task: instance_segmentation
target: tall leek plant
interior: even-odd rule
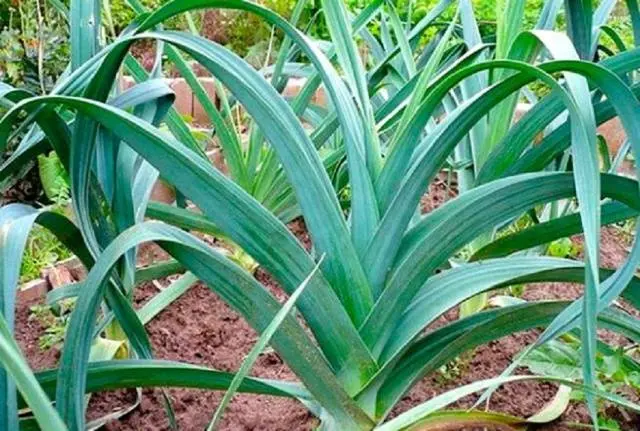
[[[410,81],[391,93],[372,83],[389,75],[365,67],[354,39],[374,15],[395,10],[378,0],[352,19],[342,2],[325,0],[322,5],[331,38],[329,45],[314,42],[272,11],[245,0],[175,0],[156,10],[141,14],[115,41],[101,48],[91,37],[72,38],[76,49],[68,75],[49,96],[33,97],[21,90],[2,87],[1,100],[9,109],[0,122],[1,149],[16,135],[33,143],[25,155],[55,149],[70,176],[74,218],[17,204],[0,208],[1,335],[0,418],[4,430],[37,421],[42,429],[85,428],[85,393],[122,387],[175,386],[260,393],[299,399],[321,422],[322,429],[416,429],[438,420],[460,423],[470,418],[487,425],[516,426],[526,420],[474,411],[447,416],[437,412],[464,396],[499,384],[535,378],[504,376],[467,385],[431,399],[392,419],[387,418],[396,404],[420,379],[467,350],[517,331],[545,326],[537,345],[578,328],[583,342],[584,384],[554,379],[584,390],[592,406],[598,396],[637,411],[640,406],[599,389],[593,371],[597,327],[603,327],[640,341],[638,320],[611,304],[620,296],[640,309],[640,288],[634,275],[640,256],[640,245],[635,242],[625,263],[613,271],[598,268],[599,225],[637,216],[640,206],[637,181],[599,171],[595,125],[606,116],[618,116],[628,134],[633,153],[640,151],[640,103],[628,75],[640,66],[640,50],[628,50],[598,63],[586,61],[562,33],[526,31],[512,36],[507,57],[488,58],[485,45],[466,48],[451,58],[448,42],[466,20],[465,1],[425,62],[412,62],[411,40],[397,43],[400,62],[389,59]],[[277,214],[236,181],[218,172],[172,121],[171,94],[154,78],[119,96],[112,93],[120,69],[132,64],[129,49],[139,40],[153,40],[201,63],[252,119],[257,139],[272,151],[312,238],[313,252],[306,252]],[[237,375],[182,363],[155,360],[142,319],[129,301],[137,278],[134,250],[143,242],[155,242],[237,311],[261,336],[260,346],[269,343],[298,377],[298,383],[246,377],[248,364]],[[77,297],[58,369],[33,374],[12,341],[16,283],[26,236],[35,223],[52,230],[90,269],[86,281],[66,292]],[[300,51],[330,100],[328,112],[309,135],[295,102],[291,105],[263,75],[227,49],[191,33],[162,30],[163,21],[202,8],[228,8],[255,14],[284,33],[292,48]],[[549,86],[550,92],[540,102],[539,121],[524,122],[522,132],[488,150],[482,170],[497,163],[476,185],[427,215],[418,213],[420,200],[438,173],[449,164],[461,142],[480,128],[494,129],[492,117],[533,81]],[[530,281],[568,281],[585,283],[584,295],[579,300],[527,302],[473,314],[425,334],[425,329],[446,311],[477,295],[510,284]],[[579,211],[484,244],[469,261],[453,267],[448,262],[462,248],[536,207],[575,198]],[[216,231],[236,244],[272,274],[291,298],[284,307],[244,269],[190,231]],[[150,183],[160,174],[202,213],[166,210],[159,221],[145,219]],[[90,361],[91,344],[115,321],[131,345],[132,360]],[[575,232],[585,232],[585,262],[517,253]],[[94,25],[100,4],[72,1],[70,21]],[[337,171],[329,171],[318,147],[332,139],[345,162]],[[564,111],[568,119],[535,148],[523,152],[546,123]],[[464,84],[488,75],[496,78],[453,107],[448,101],[462,93]],[[569,147],[573,171],[543,170]],[[390,30],[406,26],[393,14],[387,19]],[[34,417],[18,419],[18,410],[29,405]],[[289,310],[294,304],[311,334]],[[516,159],[502,167],[503,157]]]

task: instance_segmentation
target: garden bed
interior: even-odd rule
[[[259,337],[252,328],[214,293],[198,282],[146,326],[156,358],[182,361],[234,372]],[[477,348],[441,370],[426,377],[405,396],[391,414],[396,415],[428,399],[464,384],[497,376],[511,363],[512,358],[526,346],[534,341],[540,331],[532,330],[505,337]],[[237,395],[225,413],[221,430],[311,430],[319,423],[301,404],[290,399],[251,395]],[[531,381],[509,385],[498,390],[491,399],[490,409],[523,417],[534,414],[553,398],[557,389],[556,385]],[[221,392],[171,388],[168,392],[172,400],[180,430],[201,430],[205,427],[222,396]],[[32,367],[38,370],[56,366],[59,355],[58,349],[41,350],[37,341],[46,328],[30,317],[30,307],[42,302],[41,298],[22,299],[18,301],[16,334],[19,342]],[[141,403],[130,413],[105,425],[106,430],[170,429],[159,390],[146,389],[142,391]],[[123,409],[136,402],[136,392],[122,390],[93,396],[88,411],[91,420]],[[624,260],[629,238],[613,226],[602,230],[602,266],[615,267]],[[578,285],[558,283],[528,285],[522,298],[530,300],[549,299],[574,299],[580,295],[582,287]],[[269,349],[260,356],[251,373],[255,376],[285,380],[296,380],[295,376],[275,352]],[[545,430],[570,430],[566,422],[589,423],[589,416],[583,403],[572,403],[559,421],[538,428]],[[452,196],[443,179],[433,183],[429,195],[423,199],[423,210],[428,211],[439,206]],[[637,430],[640,418],[612,407],[606,410],[606,415],[614,419],[626,430]],[[160,291],[157,284],[147,282],[136,288],[134,303],[139,308]],[[267,273],[259,268],[254,276],[282,302],[287,297]],[[145,246],[140,253],[141,260],[147,263],[164,259],[166,255],[154,246]],[[289,227],[308,249],[310,244],[304,223],[298,220]],[[471,407],[477,399],[475,395],[464,398],[451,407],[464,409]],[[457,310],[449,310],[433,327],[441,326],[457,318]],[[625,341],[605,336],[608,342]],[[582,239],[575,236],[574,241],[579,243]],[[169,280],[161,280],[160,284],[168,284]],[[519,373],[528,373],[523,367]]]
[[[546,2],[512,7],[493,1],[454,6],[448,2],[320,2],[112,2],[70,0],[0,7],[0,82],[0,146],[4,152],[0,169],[0,288],[13,299],[0,308],[1,377],[0,430],[19,428],[60,430],[158,430],[177,429],[274,430],[336,429],[355,430],[640,430],[640,304],[639,241],[629,253],[640,205],[634,163],[640,155],[640,124],[633,114],[640,111],[640,9],[634,1],[621,8],[603,1],[594,9],[578,2]],[[480,393],[462,397],[509,369],[521,376],[480,404]],[[619,270],[597,288],[598,266]],[[55,389],[48,373],[32,373],[59,367]],[[158,245],[137,243],[155,239],[180,262],[173,261]],[[95,263],[89,277],[74,253],[84,262]],[[243,381],[247,374],[276,381]],[[523,284],[543,280],[586,282]],[[298,298],[298,315],[288,315]],[[581,317],[576,302],[584,297]]]

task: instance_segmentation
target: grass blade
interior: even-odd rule
[[[179,298],[182,294],[186,293],[191,286],[199,280],[192,273],[186,273],[166,287],[136,312],[141,322],[145,325],[166,308],[173,302]]]

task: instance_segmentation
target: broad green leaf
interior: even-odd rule
[[[495,59],[510,59],[531,62],[532,52],[524,55],[514,55],[514,47],[521,32],[524,19],[525,0],[499,0],[495,3],[496,11],[496,40]],[[511,125],[515,110],[519,92],[506,99],[490,112],[489,122],[491,126],[487,131],[487,135],[474,149],[474,159],[476,172],[481,168],[494,146],[504,135]],[[492,82],[498,82],[514,72],[507,70],[497,70],[492,72]]]
[[[396,9],[391,2],[387,3],[389,21],[399,47],[403,61],[404,67],[408,74],[408,78],[413,77],[417,72],[415,61],[413,57],[413,52],[406,34],[405,35],[405,30]]]
[[[497,239],[476,251],[470,259],[472,261],[505,256],[518,251],[549,243],[558,239],[577,234],[583,232],[579,214],[572,214],[535,225],[531,227]],[[602,206],[601,212],[602,216],[601,221],[602,225],[608,225],[636,217],[640,214],[640,200],[632,208],[625,204],[616,202],[607,203]],[[637,197],[633,194],[629,194],[633,198]]]
[[[477,183],[482,183],[500,176],[506,173],[510,174],[540,169],[544,167],[556,156],[569,147],[570,126],[566,123],[555,130],[547,137],[524,154],[521,160],[517,160],[527,146],[552,120],[561,115],[563,108],[558,92],[552,92],[529,110],[513,127],[501,143],[497,145],[491,156],[478,175]],[[599,64],[610,71],[621,76],[629,71],[640,67],[640,58],[637,54],[637,50],[632,50],[604,60]],[[616,110],[609,101],[597,103],[594,107],[597,123],[600,124],[616,115]],[[636,96],[640,93],[640,89],[637,85],[631,88]]]
[[[72,70],[76,70],[90,58],[94,56],[99,50],[101,11],[100,0],[74,0],[70,2],[70,15],[69,13],[70,25],[71,61]]]
[[[125,360],[93,362],[88,365],[87,384],[87,393],[126,388],[155,387],[184,387],[214,390],[226,390],[233,379],[233,374],[201,366],[172,361],[158,360]],[[247,377],[241,384],[238,390],[242,392],[312,400],[311,395],[300,385],[296,383]],[[59,370],[53,369],[36,373],[37,380],[49,396],[55,395],[57,382],[56,377]],[[21,396],[20,403],[21,408],[25,406],[25,401]]]
[[[590,58],[593,33],[593,6],[591,0],[565,0],[565,9],[567,21],[567,32],[571,39],[577,51],[582,59],[586,59]]]
[[[563,269],[570,268],[584,268],[579,262],[562,259],[531,256],[533,257],[515,257],[507,259],[488,260],[480,262],[464,264],[442,272],[428,279],[421,288],[409,307],[404,313],[381,355],[380,362],[384,364],[398,354],[404,346],[408,346],[411,340],[421,334],[423,330],[446,310],[450,309],[469,298],[488,290],[522,282],[529,277],[534,277],[539,274],[541,278],[550,281],[563,279]]]

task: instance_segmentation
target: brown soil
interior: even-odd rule
[[[236,371],[258,337],[245,321],[205,286],[197,284],[147,325],[156,357],[203,365],[226,371]],[[396,415],[434,396],[463,384],[497,376],[510,364],[512,358],[527,345],[534,341],[539,331],[533,330],[509,336],[480,347],[461,358],[457,365],[458,371],[449,376],[438,372],[426,377],[403,398],[391,415]],[[297,401],[265,396],[237,395],[226,410],[221,430],[312,430],[319,422]],[[549,383],[525,382],[502,387],[493,396],[490,403],[491,410],[522,416],[532,415],[554,396],[556,387]],[[186,389],[172,389],[167,392],[172,400],[180,430],[203,430],[221,398],[221,393]],[[139,406],[127,415],[106,425],[106,430],[169,430],[160,391],[156,390],[143,390]],[[23,301],[18,303],[16,335],[33,369],[40,369],[55,366],[60,354],[54,349],[42,353],[36,342],[43,329],[37,322],[28,319],[31,304]],[[124,408],[136,402],[136,392],[132,390],[93,395],[89,408],[89,418],[94,419]],[[613,267],[625,258],[627,241],[614,228],[603,229],[602,248],[602,266]],[[524,297],[529,300],[558,298],[573,299],[581,294],[579,285],[541,283],[528,286]],[[275,352],[268,350],[258,360],[252,371],[253,376],[291,380],[296,378]],[[581,404],[572,404],[558,422],[539,428],[545,430],[570,430],[563,422],[588,422],[587,412]],[[422,202],[429,211],[454,195],[443,181],[437,181],[430,189],[432,200]],[[145,283],[135,291],[135,306],[140,307],[159,290],[153,283]],[[608,408],[607,413],[621,422],[626,430],[637,430],[640,422],[637,416],[622,415],[616,408]],[[287,297],[266,272],[258,268],[256,276],[281,302]],[[290,226],[306,247],[311,247],[304,223],[297,221]],[[146,248],[139,254],[145,262],[160,260],[164,255],[153,248]],[[467,408],[473,405],[478,396],[468,396],[451,407]],[[439,320],[437,327],[457,318],[456,310],[452,310]]]
[[[46,328],[36,319],[32,317],[31,307],[42,302],[35,299],[26,300],[19,297],[16,306],[16,315],[15,336],[30,366],[35,370],[40,370],[53,367],[57,364],[60,354],[59,350],[55,348],[43,350],[39,347],[39,339]]]
[[[42,184],[41,184],[37,166],[33,166],[21,177],[11,183],[5,185],[6,189],[0,195],[0,206],[15,202],[26,203],[32,203],[37,201],[42,198],[43,194]]]
[[[254,330],[203,284],[197,284],[147,326],[148,332],[153,344],[155,356],[162,359],[178,360],[210,367],[225,371],[235,371],[258,338]],[[234,430],[265,429],[307,429],[313,424],[312,418],[301,404],[295,401],[275,397],[239,395],[232,402],[225,414],[221,429]],[[167,391],[171,397],[180,429],[187,430],[201,430],[205,428],[223,393],[218,392],[184,389],[172,389]],[[104,429],[113,430],[169,429],[159,390],[145,390],[142,397],[141,406],[125,418],[108,424]],[[284,380],[296,380],[294,376],[275,353],[269,351],[260,357],[253,370],[253,375]],[[91,407],[92,416],[100,416],[113,410],[114,397],[96,396]],[[150,282],[136,291],[136,305],[141,305],[156,293],[157,289]],[[117,405],[123,405],[121,398],[128,394],[120,393]]]
[[[151,72],[155,61],[156,53],[156,43],[152,40],[141,40],[134,43],[131,49],[131,54],[137,59],[147,72]]]
[[[421,198],[421,211],[425,214],[430,212],[452,199],[457,195],[457,181],[454,175],[450,180],[445,173],[440,173],[434,180],[430,182],[428,192]]]

